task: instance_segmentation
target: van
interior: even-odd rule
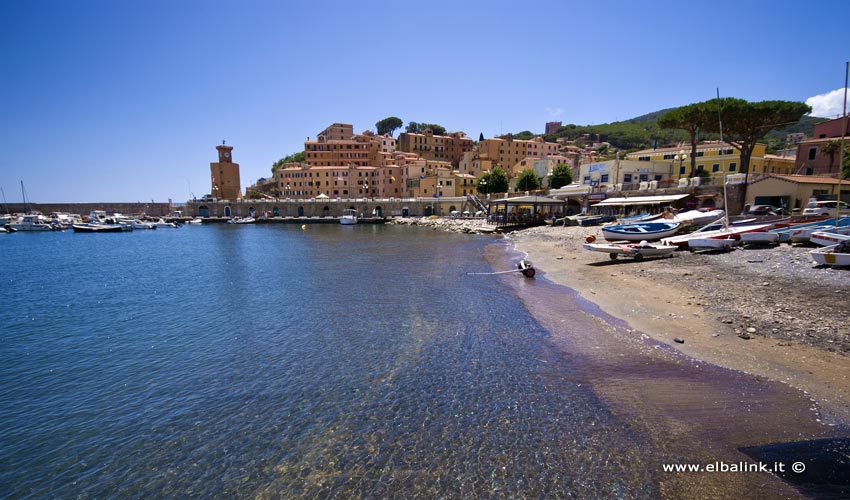
[[[804,216],[836,216],[836,206],[838,206],[841,215],[850,215],[850,205],[844,202],[834,201],[810,201],[802,212]]]

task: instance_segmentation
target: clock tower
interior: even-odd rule
[[[233,162],[232,155],[233,146],[226,146],[223,140],[222,145],[216,146],[218,153],[218,161],[210,163],[211,177],[211,189],[210,194],[215,198],[225,200],[231,200],[242,199],[241,187],[239,171],[239,164]]]

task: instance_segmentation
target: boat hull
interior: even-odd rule
[[[643,223],[627,224],[603,227],[602,232],[604,238],[609,241],[616,241],[620,240],[633,241],[654,241],[674,235],[679,229],[681,224],[676,222],[670,223],[665,223]]]
[[[88,233],[113,232],[123,232],[126,230],[121,225],[115,224],[76,224],[71,226],[74,232]]]
[[[811,233],[810,242],[822,246],[828,246],[835,245],[843,241],[850,240],[850,228],[841,228],[841,232],[833,232],[819,231]]]
[[[715,250],[730,251],[739,241],[732,238],[694,238],[687,241],[688,246],[690,249],[701,250]]]
[[[811,251],[810,255],[816,264],[821,265],[841,267],[846,266],[850,266],[850,253],[844,253],[835,251],[839,245],[833,245],[828,247],[819,248]]]
[[[646,257],[662,257],[671,255],[679,247],[666,245],[650,244],[636,244],[632,243],[628,244],[587,243],[582,246],[586,250],[605,253],[609,255],[610,259],[614,260],[621,256],[631,257],[638,261]]]

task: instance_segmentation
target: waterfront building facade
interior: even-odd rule
[[[468,138],[464,132],[454,132],[444,135],[434,135],[430,128],[420,133],[410,133],[406,132],[400,134],[396,146],[399,151],[414,153],[429,161],[443,161],[448,162],[457,167],[464,153],[473,149],[474,144],[472,140]]]
[[[827,144],[831,142],[838,143],[844,135],[845,151],[850,147],[850,116],[846,120],[841,118],[826,121],[815,125],[812,138],[798,142],[795,169],[795,173],[807,175],[821,175],[836,176],[841,172],[839,153],[835,147],[831,154]]]
[[[740,151],[729,143],[717,141],[707,141],[697,145],[696,171],[691,173],[691,147],[687,145],[644,150],[626,154],[625,160],[668,163],[668,173],[665,177],[673,180],[698,176],[696,172],[703,171],[707,177],[716,177],[721,178],[725,175],[736,174],[741,171],[741,158]],[[750,161],[749,173],[764,172],[764,160],[766,145],[762,143],[758,143],[754,146]]]
[[[223,141],[222,145],[216,146],[218,154],[218,162],[210,162],[211,182],[211,189],[210,193],[213,198],[225,200],[235,200],[242,199],[241,185],[239,169],[239,164],[233,162],[232,154],[233,146],[226,146]]]
[[[842,201],[850,203],[850,180],[840,180],[836,178],[827,176],[797,175],[768,175],[749,184],[746,203],[750,205],[772,205],[790,210],[804,208],[811,197],[819,200],[837,200],[840,192]]]
[[[514,166],[526,158],[541,158],[551,155],[557,155],[559,151],[559,144],[547,142],[538,136],[530,140],[515,139],[510,134],[506,136],[479,141],[478,150],[480,158],[490,160],[510,173]]]

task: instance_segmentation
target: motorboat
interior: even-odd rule
[[[54,230],[53,226],[45,221],[40,214],[27,214],[22,216],[15,222],[10,222],[9,227],[17,231],[49,231]]]
[[[640,261],[647,257],[664,257],[669,256],[679,248],[677,246],[661,244],[652,244],[645,240],[638,243],[612,244],[614,243],[596,243],[590,242],[583,245],[585,250],[607,253],[611,260],[616,260],[619,256],[632,257],[636,261]]]
[[[176,223],[172,222],[168,222],[166,221],[162,218],[159,219],[159,220],[153,223],[154,227],[158,229],[163,228],[175,228],[179,227]]]
[[[72,225],[73,232],[89,233],[112,232],[124,232],[128,230],[124,228],[129,226],[121,224],[98,223],[81,223]],[[132,231],[132,228],[128,229]]]
[[[603,235],[606,240],[611,241],[625,240],[630,241],[649,241],[658,240],[675,234],[681,228],[681,222],[641,222],[639,223],[623,224],[608,226],[603,226],[601,230]]]
[[[236,218],[232,218],[227,222],[230,224],[250,224],[255,222],[255,219],[252,217],[247,217],[243,218],[239,217],[234,217]]]
[[[202,224],[202,219],[200,218],[195,218],[186,222],[186,224],[194,225],[198,225]]]
[[[156,225],[155,223],[143,221],[139,219],[131,219],[128,223],[132,226],[133,230],[145,230],[156,229]]]
[[[343,214],[340,218],[340,224],[345,225],[352,225],[357,224],[358,220],[357,217],[356,210],[352,209],[345,209]]]

